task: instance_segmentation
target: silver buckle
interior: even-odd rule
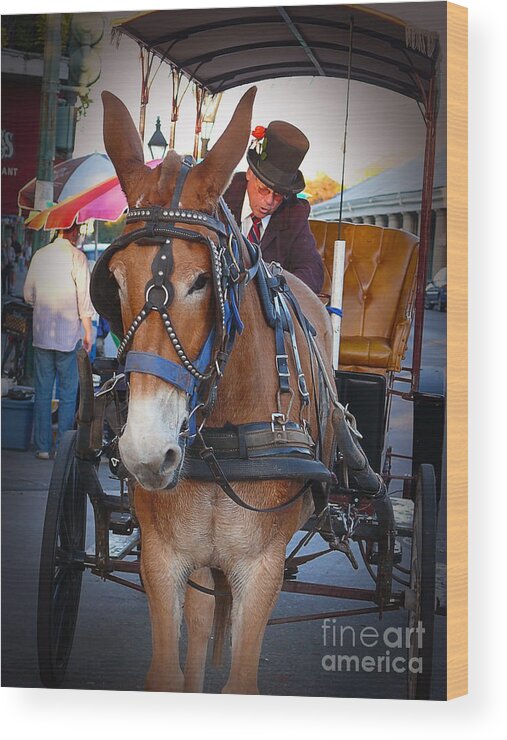
[[[288,366],[288,356],[287,354],[283,354],[281,355],[276,355],[275,357],[275,361],[278,375],[281,377],[290,377],[290,372]],[[280,370],[279,361],[284,359],[287,363],[287,372],[283,372]]]
[[[276,412],[272,414],[271,421],[271,428],[274,433],[275,431],[275,423],[278,424],[280,429],[284,430],[287,422],[285,415],[282,413],[276,413]]]
[[[303,372],[298,375],[298,388],[302,397],[306,400],[309,399],[309,393],[306,386],[306,380]]]

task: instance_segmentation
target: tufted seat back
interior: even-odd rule
[[[346,243],[343,307],[340,352],[340,369],[382,373],[400,369],[405,352],[411,324],[415,292],[419,237],[402,230],[365,224],[341,223],[341,237]],[[310,220],[310,226],[325,264],[325,277],[323,291],[329,301],[334,248],[334,243],[338,236],[338,223]]]

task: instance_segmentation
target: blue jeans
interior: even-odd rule
[[[37,451],[50,452],[52,444],[51,409],[52,393],[55,379],[58,374],[59,399],[58,414],[58,427],[57,446],[65,430],[73,429],[76,407],[78,384],[78,375],[76,354],[81,342],[79,342],[75,349],[69,352],[65,352],[34,347],[34,365],[35,387],[34,414],[34,443]]]

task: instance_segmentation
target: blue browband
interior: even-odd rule
[[[154,375],[179,388],[190,396],[194,394],[199,381],[194,375],[190,374],[182,364],[167,359],[153,353],[132,350],[127,353],[125,365],[125,372],[127,376],[132,371]],[[215,329],[211,330],[197,358],[192,364],[202,373],[210,363],[215,334]]]

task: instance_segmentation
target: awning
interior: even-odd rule
[[[187,76],[213,93],[266,79],[291,76],[321,76],[347,78],[351,22],[353,26],[351,79],[386,88],[419,101],[424,106],[438,51],[438,35],[415,28],[397,18],[357,5],[310,5],[281,7],[210,8],[155,11],[138,15],[117,25],[116,32],[125,34],[183,72]]]

